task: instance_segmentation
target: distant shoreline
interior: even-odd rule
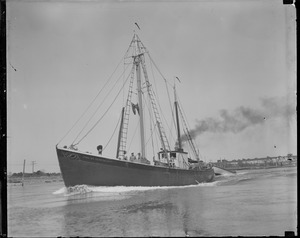
[[[31,180],[45,180],[45,182],[50,181],[63,181],[60,173],[54,173],[36,174],[26,174],[25,172],[24,177],[24,182]],[[22,183],[22,173],[17,173],[19,174],[14,174],[10,176],[8,176],[7,181],[7,183]]]
[[[59,173],[51,173],[39,174],[35,174],[25,173],[24,175],[25,179],[27,177],[28,179],[28,177],[32,178],[37,177],[46,177],[61,176],[61,174]],[[22,173],[20,174],[18,174],[8,175],[8,178],[21,178],[23,177]]]
[[[258,167],[224,167],[224,169],[233,170],[251,170],[266,169],[281,168],[297,167],[297,165],[283,165],[281,166],[274,166]],[[221,169],[222,169],[222,167],[218,167]]]

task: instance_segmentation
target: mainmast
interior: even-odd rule
[[[138,102],[140,121],[140,130],[141,148],[141,158],[145,158],[145,134],[143,112],[142,92],[141,73],[141,69],[143,53],[141,51],[138,39],[136,35],[135,34],[136,45],[138,54],[135,56],[134,57],[134,63],[136,67],[137,82]]]
[[[146,85],[147,90],[150,100],[156,124],[158,128],[161,142],[162,148],[165,153],[170,150],[170,148],[162,123],[155,101],[154,93],[152,92],[151,85],[149,81],[145,63],[145,53],[149,54],[146,48],[140,40],[137,34],[134,34],[133,38],[130,44],[130,48],[133,50],[132,55],[133,60],[132,77],[130,83],[125,109],[122,113],[124,117],[121,122],[118,141],[117,157],[123,156],[126,149],[127,132],[128,128],[130,108],[132,105],[131,100],[134,75],[134,71],[136,72],[137,88],[138,104],[133,106],[137,107],[139,115],[140,132],[141,150],[141,157],[146,158],[145,130],[144,125],[143,101],[142,76],[142,70],[143,72],[144,78]]]

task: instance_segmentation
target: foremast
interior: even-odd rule
[[[133,38],[130,44],[129,48],[132,47],[134,48],[134,52],[132,56],[136,74],[137,82],[138,108],[139,115],[140,119],[140,129],[141,151],[141,157],[144,158],[146,157],[145,134],[144,120],[143,105],[142,77],[142,70],[143,73],[149,98],[151,103],[153,113],[155,117],[155,122],[157,126],[160,137],[162,149],[167,155],[167,151],[170,151],[170,148],[162,123],[155,101],[154,95],[152,91],[152,87],[149,81],[146,67],[145,62],[145,52],[150,56],[145,47],[140,40],[137,34],[134,34]],[[131,100],[133,88],[133,70],[129,88],[128,96],[125,108],[122,113],[122,120],[119,133],[117,153],[117,157],[123,156],[126,149],[127,131],[128,129]]]

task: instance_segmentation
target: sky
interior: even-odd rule
[[[281,0],[174,1],[39,1],[20,1],[8,0],[7,5],[7,117],[8,121],[7,156],[8,172],[20,172],[26,158],[26,171],[32,172],[31,162],[36,161],[35,170],[44,170],[48,172],[60,172],[55,147],[77,120],[104,85],[124,55],[135,31],[149,51],[155,63],[168,82],[173,83],[175,77],[179,77],[181,82],[176,84],[176,90],[201,156],[205,161],[229,160],[284,155],[290,153],[297,154],[296,93],[296,75],[295,8],[291,5],[283,5]],[[112,115],[99,124],[99,129],[78,149],[87,150],[96,153],[96,146],[107,141],[115,127],[120,115],[120,107],[115,106]],[[115,155],[116,144],[106,151]],[[140,30],[134,25],[135,21],[140,26]],[[106,97],[103,92],[100,97]]]

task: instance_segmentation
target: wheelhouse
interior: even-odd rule
[[[178,151],[179,150],[175,151],[162,151],[158,152],[158,161],[155,161],[155,164],[158,165],[163,165],[173,168],[189,169],[189,161],[188,163],[189,158],[188,153],[183,151],[184,150]]]

